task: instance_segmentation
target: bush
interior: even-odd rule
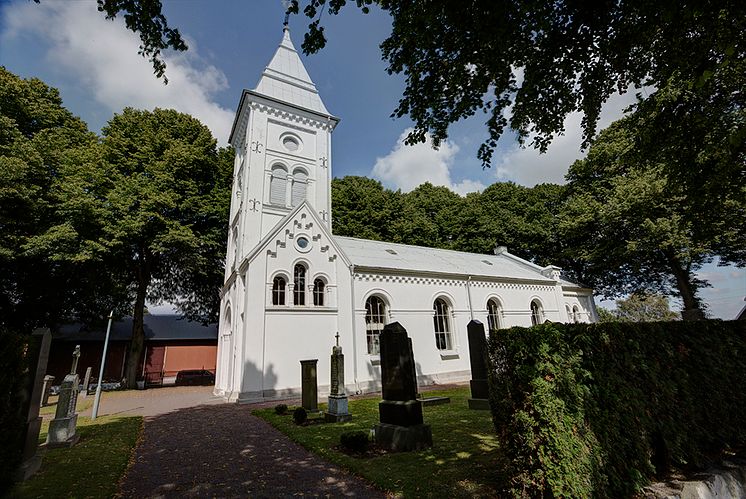
[[[356,430],[358,431],[353,431],[345,432],[340,435],[340,440],[342,447],[350,451],[358,453],[363,453],[368,449],[369,441],[368,434],[364,431]]]
[[[568,325],[548,323],[530,329],[514,328],[489,337],[490,397],[493,421],[511,461],[511,492],[517,496],[614,497],[631,496],[655,475],[665,473],[670,466],[706,466],[710,457],[728,448],[746,445],[746,332],[746,322],[698,321],[694,322],[618,323]]]
[[[287,413],[289,407],[285,404],[277,404],[274,409],[275,413],[279,415],[283,415]]]
[[[306,422],[308,417],[307,413],[305,409],[301,407],[298,407],[293,413],[293,417],[295,424],[300,425]]]

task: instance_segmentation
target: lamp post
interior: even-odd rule
[[[92,412],[91,419],[95,420],[98,414],[98,412],[100,401],[105,363],[106,356],[108,345],[113,316],[113,309],[108,316],[108,324],[102,356],[98,381],[95,396]]]

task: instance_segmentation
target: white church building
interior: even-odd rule
[[[222,290],[215,393],[233,401],[244,402],[299,394],[301,383],[300,360],[318,359],[319,394],[329,391],[330,356],[337,332],[345,354],[345,383],[349,393],[380,390],[379,335],[385,324],[397,321],[406,328],[412,341],[419,384],[465,381],[471,378],[466,326],[472,318],[483,322],[489,331],[515,326],[527,326],[547,320],[558,322],[597,321],[592,290],[562,279],[559,267],[541,267],[509,253],[505,247],[497,247],[492,256],[334,236],[331,210],[332,134],[339,120],[326,109],[285,28],[282,42],[254,90],[243,90],[229,141],[236,150],[225,279]]]

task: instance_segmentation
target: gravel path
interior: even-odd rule
[[[264,421],[250,414],[252,408],[244,405],[224,404],[182,409],[148,418],[145,423],[143,438],[136,449],[134,461],[123,480],[120,489],[121,497],[273,497],[306,496],[386,497],[382,493],[361,480],[333,466],[294,443]]]

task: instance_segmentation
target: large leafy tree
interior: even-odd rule
[[[600,293],[607,296],[619,296],[643,290],[679,295],[683,301],[685,318],[699,318],[704,316],[697,291],[707,283],[696,278],[695,273],[705,263],[711,261],[722,241],[707,221],[708,216],[696,212],[681,183],[671,176],[666,164],[638,155],[634,140],[637,133],[635,116],[616,122],[603,132],[591,148],[586,159],[578,161],[572,165],[568,174],[568,199],[562,215],[561,235],[576,243],[570,248],[584,264],[583,277]],[[734,216],[734,211],[728,209],[729,201],[721,198],[720,203],[712,203],[719,210],[727,210]],[[743,197],[738,211],[743,210]]]
[[[76,209],[83,205],[98,213],[96,230],[90,244],[104,246],[110,257],[108,270],[125,284],[131,295],[131,312],[133,316],[133,334],[128,354],[126,372],[127,384],[134,387],[144,344],[143,318],[146,300],[171,302],[189,319],[207,322],[216,318],[218,311],[218,292],[223,278],[227,218],[233,159],[229,151],[218,152],[215,140],[208,129],[193,117],[171,110],[140,111],[128,108],[114,116],[104,128],[102,140],[89,151],[89,160],[67,184],[65,190],[66,206]]]
[[[105,253],[100,246],[88,244],[73,228],[75,213],[61,209],[60,189],[68,180],[68,174],[78,167],[80,158],[97,140],[81,120],[64,108],[58,92],[37,79],[23,79],[0,67],[0,186],[0,324],[20,332],[27,332],[34,327],[53,327],[64,321],[96,317],[102,308],[110,307],[117,292],[116,284],[99,271]]]

